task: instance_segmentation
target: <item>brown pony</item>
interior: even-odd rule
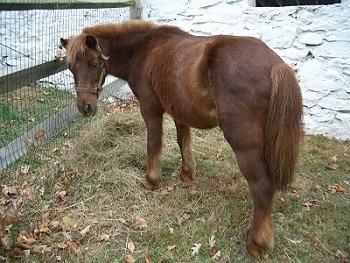
[[[68,39],[60,39],[66,50],[68,66],[74,76],[77,95],[77,107],[84,116],[92,116],[96,111],[97,99],[106,75],[110,74],[126,81],[139,101],[141,112],[147,128],[147,150],[148,156],[146,180],[148,188],[153,190],[159,187],[161,173],[160,164],[162,141],[162,122],[165,111],[173,117],[177,131],[177,138],[182,158],[181,180],[188,182],[195,179],[195,163],[192,153],[190,127],[207,129],[219,126],[235,154],[240,170],[247,180],[254,207],[252,223],[247,234],[246,250],[253,257],[259,257],[261,253],[273,247],[273,224],[271,216],[274,193],[278,190],[284,190],[292,180],[297,160],[302,131],[302,100],[301,93],[294,71],[282,61],[280,57],[265,44],[256,38],[221,35],[205,37],[192,35],[172,26],[160,25],[144,21],[129,21],[118,24],[106,24],[85,28],[81,34]]]

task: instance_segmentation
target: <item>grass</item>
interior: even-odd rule
[[[181,159],[176,142],[175,128],[169,117],[164,120],[164,132],[162,166],[163,175],[160,189],[153,192],[145,190],[142,185],[146,168],[146,130],[138,110],[133,108],[129,110],[114,110],[84,126],[80,135],[50,156],[36,169],[21,166],[1,174],[2,195],[0,199],[0,206],[16,205],[17,209],[3,214],[2,221],[3,228],[10,222],[12,226],[9,230],[1,230],[7,242],[2,241],[1,256],[13,262],[134,262],[188,262],[251,262],[242,252],[245,240],[245,233],[250,223],[252,206],[245,180],[239,172],[232,152],[219,129],[207,130],[193,130],[193,144],[197,167],[198,180],[190,184],[182,183],[177,176]],[[295,182],[285,194],[276,194],[273,215],[276,230],[274,251],[261,257],[260,262],[349,262],[350,248],[350,157],[350,141],[343,142],[319,136],[305,136],[300,162]],[[198,254],[192,254],[195,244],[201,244]],[[20,211],[23,215],[17,215],[15,211]]]
[[[34,125],[39,123],[66,106],[72,104],[74,98],[72,94],[66,91],[57,90],[57,89],[38,86],[27,86],[19,89],[11,93],[0,95],[0,147],[4,146],[11,141],[33,127]]]

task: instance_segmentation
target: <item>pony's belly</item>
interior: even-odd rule
[[[184,108],[179,105],[178,106],[168,107],[170,108],[165,111],[172,116],[175,121],[184,125],[195,128],[202,129],[209,129],[218,126],[217,115],[215,108],[213,108],[204,112],[200,112],[192,108],[187,108],[185,111]],[[179,108],[181,107],[182,109]]]

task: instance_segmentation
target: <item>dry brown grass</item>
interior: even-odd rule
[[[144,189],[143,184],[146,167],[146,129],[137,107],[127,110],[114,110],[105,117],[98,117],[90,124],[85,126],[78,137],[61,150],[61,157],[50,156],[36,169],[31,168],[28,173],[21,173],[18,169],[11,173],[11,177],[1,177],[1,185],[17,185],[18,191],[14,194],[7,193],[7,198],[23,197],[29,200],[28,188],[33,191],[30,201],[22,200],[20,211],[24,214],[17,218],[9,232],[14,242],[9,248],[3,248],[1,253],[10,257],[19,256],[22,262],[125,262],[126,254],[140,262],[250,262],[241,252],[245,239],[245,232],[250,223],[252,206],[245,181],[238,170],[231,150],[219,130],[193,130],[194,153],[197,163],[198,180],[191,184],[182,183],[177,176],[181,159],[176,140],[175,126],[168,116],[164,122],[164,132],[162,165],[163,175],[160,189],[153,192]],[[262,262],[315,262],[348,261],[350,237],[350,208],[349,183],[350,179],[349,142],[340,142],[322,137],[306,137],[296,182],[285,195],[277,195],[273,214],[276,225],[276,246],[274,252],[263,257]],[[18,246],[18,238],[31,237],[36,241],[26,249],[31,252],[26,258],[23,253],[23,246]],[[192,254],[192,249],[198,243],[202,244],[197,256]],[[346,192],[333,192],[336,184],[344,186]],[[219,251],[221,255],[217,260],[211,258]],[[209,242],[213,237],[216,242]]]

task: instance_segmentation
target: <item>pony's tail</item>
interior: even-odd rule
[[[267,172],[270,174],[275,190],[286,190],[288,184],[292,182],[295,169],[299,153],[299,149],[302,135],[302,117],[303,111],[301,90],[294,72],[286,63],[280,63],[273,66],[270,75],[272,87],[271,95],[268,110],[265,131],[265,147],[264,152]]]

